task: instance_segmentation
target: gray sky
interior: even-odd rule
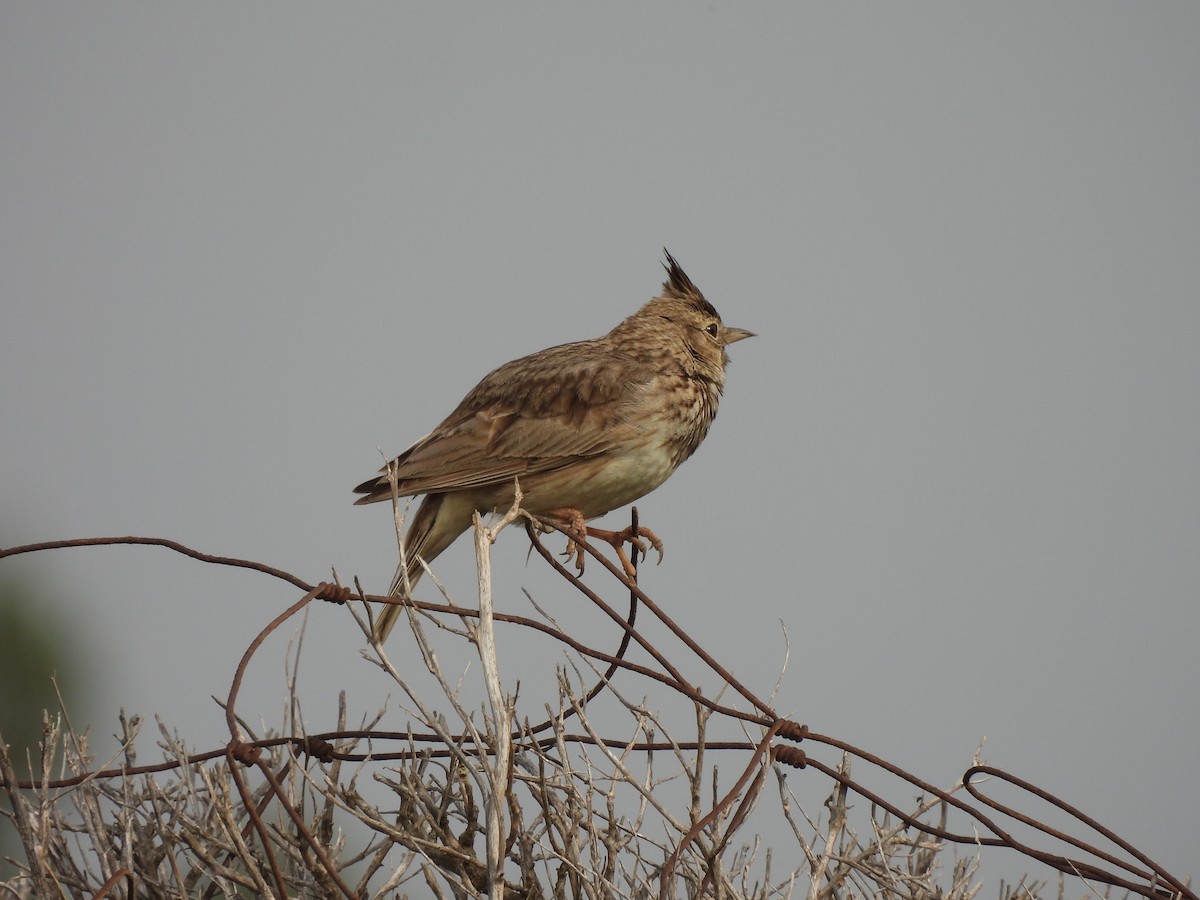
[[[4,386],[0,543],[128,533],[169,537],[209,552],[259,559],[316,581],[337,570],[384,591],[396,556],[386,507],[352,508],[350,488],[437,423],[489,368],[544,346],[601,334],[657,291],[665,244],[729,322],[761,334],[734,347],[723,409],[701,451],[638,508],[668,544],[664,563],[643,584],[749,685],[767,694],[792,643],[777,707],[949,786],[986,735],[986,760],[1059,792],[1179,874],[1200,874],[1196,637],[1200,630],[1200,53],[1200,6],[1091,3],[982,4],[334,6],[10,3],[0,11],[0,377]],[[201,748],[219,744],[223,720],[214,703],[248,641],[294,595],[271,582],[141,548],[62,552],[8,565],[50,580],[58,609],[96,666],[96,743],[103,748],[119,707],[162,716]],[[385,694],[343,614],[315,608],[305,644],[309,726],[331,728],[335,691],[347,687],[360,714]],[[523,611],[525,538],[510,532],[496,550],[506,609]],[[277,723],[284,690],[280,668],[260,664],[241,711]],[[436,567],[464,603],[473,597],[470,543],[463,539]],[[522,691],[533,697],[559,656],[542,644],[528,670]]]

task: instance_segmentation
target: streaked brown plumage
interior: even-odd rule
[[[753,335],[742,329],[724,326],[717,312],[668,253],[663,291],[601,338],[552,347],[505,364],[488,374],[441,424],[394,460],[399,496],[425,495],[404,537],[409,587],[423,572],[418,557],[430,562],[471,525],[473,512],[508,508],[512,503],[514,478],[519,479],[526,511],[567,521],[588,520],[630,503],[660,486],[703,440],[716,413],[728,360],[725,346]],[[357,486],[358,505],[391,499],[392,490],[385,466],[384,474]],[[401,607],[388,606],[375,624],[374,641],[384,641]],[[406,573],[397,573],[391,593],[401,595]]]

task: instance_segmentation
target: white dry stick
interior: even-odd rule
[[[491,712],[494,747],[493,763],[488,772],[490,789],[486,805],[486,850],[490,900],[503,900],[505,884],[503,868],[504,826],[504,812],[509,786],[509,772],[512,755],[511,736],[513,711],[511,700],[503,694],[500,680],[494,633],[490,556],[490,547],[501,530],[521,516],[520,503],[522,496],[518,483],[514,480],[515,497],[512,507],[494,526],[486,526],[477,510],[473,517],[477,566],[480,616],[476,636],[476,643],[482,666]]]
[[[823,893],[822,889],[830,864],[834,857],[838,840],[846,824],[846,808],[845,803],[848,790],[844,782],[840,781],[826,803],[829,810],[829,823],[825,849],[818,866],[812,873],[808,895],[808,900],[817,900]],[[850,775],[851,755],[845,751],[838,771],[846,778]],[[836,891],[830,890],[830,896],[836,896]]]

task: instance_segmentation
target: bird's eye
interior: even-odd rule
[[[717,323],[710,323],[704,330],[712,337],[717,337],[719,333],[719,327]]]

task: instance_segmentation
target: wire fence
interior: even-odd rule
[[[131,536],[54,541],[0,550],[1,557],[100,545],[153,545],[211,565],[238,567],[290,583],[302,596],[267,624],[245,650],[223,702],[229,742],[202,753],[185,753],[182,741],[163,731],[171,757],[150,765],[136,763],[136,723],[122,719],[124,757],[120,765],[96,769],[84,746],[47,716],[40,778],[19,781],[0,741],[0,774],[25,855],[18,877],[3,887],[13,896],[228,896],[249,890],[263,896],[379,896],[418,885],[437,896],[688,896],[769,897],[801,892],[809,898],[861,896],[926,896],[936,854],[946,845],[1011,852],[1070,877],[1156,900],[1200,900],[1190,887],[1109,829],[1046,790],[995,767],[973,764],[953,789],[945,790],[869,751],[781,716],[675,622],[637,583],[638,550],[621,566],[560,526],[533,521],[515,506],[500,522],[475,526],[480,592],[478,608],[374,595],[336,583],[309,584],[294,574],[250,560],[205,554],[168,539]],[[422,669],[437,678],[443,692],[433,702],[377,647],[372,660],[400,686],[423,729],[347,728],[344,696],[336,729],[306,734],[297,717],[283,734],[258,738],[236,711],[247,667],[268,639],[315,600],[348,605],[367,636],[377,604],[402,604]],[[549,568],[612,621],[618,647],[606,650],[571,634],[550,619],[499,612],[492,607],[488,548],[502,527],[523,521],[533,548]],[[557,672],[559,703],[531,719],[501,682],[493,635],[495,627],[525,629],[560,644],[579,664]],[[800,848],[803,863],[772,877],[772,857],[753,863],[758,838],[743,831],[773,772],[779,786],[780,808]],[[442,669],[426,629],[432,626],[473,648],[482,662],[488,709],[479,715],[461,705],[457,687]],[[694,713],[696,732],[683,741],[618,688],[641,679],[675,693]],[[543,544],[551,528],[561,532],[630,599],[621,612]],[[788,768],[827,780],[831,790],[826,824],[802,821],[783,774]],[[1073,834],[983,792],[996,781],[1068,816]],[[600,732],[587,717],[588,705],[605,692],[617,698],[633,726],[619,734]],[[897,778],[923,795],[915,810],[863,782],[861,769]],[[872,835],[861,839],[846,824],[848,801],[856,795],[872,805]],[[738,760],[734,783],[720,789],[704,768],[711,753]],[[387,811],[364,798],[357,781],[365,770],[397,800]],[[373,837],[363,851],[348,855],[342,824],[363,822]],[[960,860],[945,896],[972,897],[971,866]],[[687,788],[675,806],[664,799],[670,778],[655,771],[666,757]],[[639,613],[653,617],[683,648],[670,650],[638,624]],[[720,691],[702,691],[682,673],[697,664],[718,677]],[[734,726],[745,740],[707,740],[716,722]],[[631,795],[631,812],[620,811],[616,785]],[[80,851],[76,835],[90,835],[90,851]],[[74,799],[74,819],[61,810],[66,797]],[[66,765],[71,775],[51,778],[55,765]],[[169,785],[153,777],[169,772],[177,776]],[[1038,840],[1017,838],[1014,823]],[[629,533],[640,531],[635,507]],[[646,662],[627,659],[632,646]]]

